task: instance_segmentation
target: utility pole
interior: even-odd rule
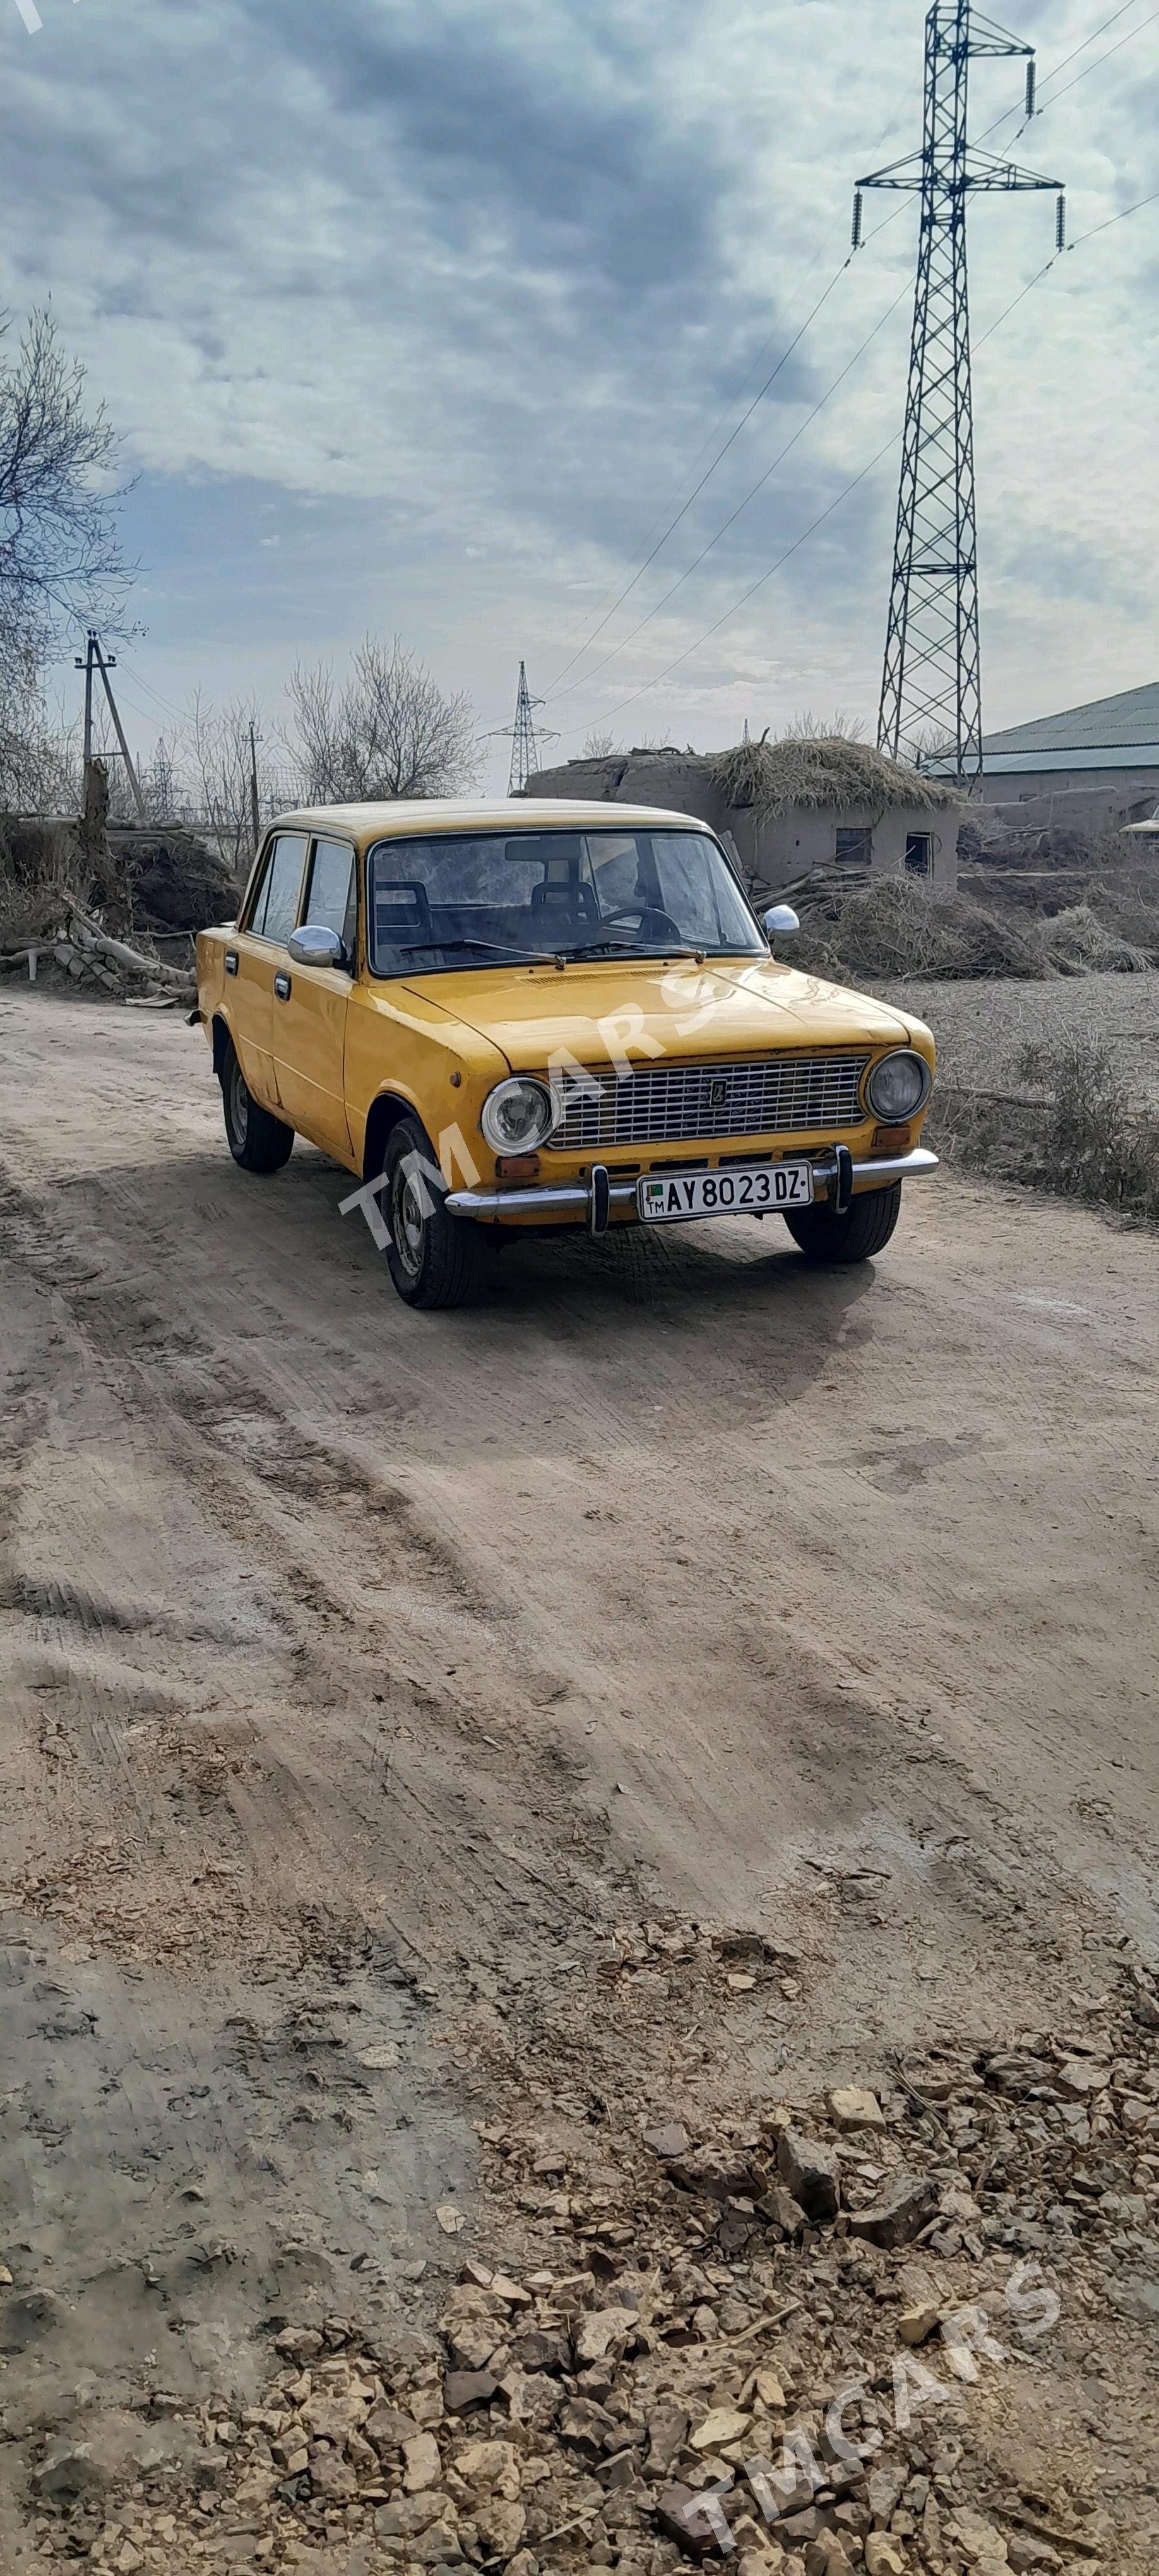
[[[96,638],[90,630],[87,639],[86,656],[76,658],[76,668],[85,670],[84,738],[83,743],[83,759],[86,773],[92,760],[92,735],[94,648]]]
[[[864,190],[915,191],[921,200],[918,266],[891,596],[878,731],[879,748],[896,758],[944,745],[962,781],[977,786],[983,762],[975,484],[966,228],[967,201],[973,193],[1048,191],[1059,194],[1057,242],[1066,241],[1063,185],[968,144],[969,61],[986,56],[1026,59],[1026,114],[1035,108],[1035,49],[996,25],[966,0],[936,0],[925,21],[925,136],[921,151],[857,181],[852,243],[861,245]]]
[[[86,780],[92,763],[92,725],[94,672],[100,676],[140,821],[145,824],[148,818],[138,778],[127,743],[109,675],[116,666],[116,655],[104,655],[97,631],[88,630],[85,657],[75,657],[75,667],[85,671],[84,760]]]
[[[541,767],[540,744],[559,738],[554,732],[535,725],[534,710],[544,705],[546,701],[531,696],[527,683],[525,663],[521,659],[514,726],[501,729],[495,738],[511,739],[512,745],[508,790],[509,797],[522,793],[528,781]]]
[[[252,718],[249,723],[250,785],[251,814],[255,854],[261,835],[260,807],[256,748],[256,723]]]

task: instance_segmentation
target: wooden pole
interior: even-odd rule
[[[133,793],[141,823],[147,825],[148,817],[137,775],[127,743],[109,676],[109,668],[102,653],[98,637],[94,634],[89,641],[94,650],[119,745]]]

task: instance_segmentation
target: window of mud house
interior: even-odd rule
[[[872,831],[865,827],[839,827],[836,832],[835,856],[838,864],[869,868],[872,861]]]
[[[905,871],[916,876],[929,877],[932,867],[932,837],[928,834],[911,834],[907,836],[905,854]]]

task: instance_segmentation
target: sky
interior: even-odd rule
[[[13,0],[0,0],[4,200],[1,299],[14,319],[47,299],[120,436],[124,543],[138,570],[118,672],[129,739],[143,757],[192,700],[255,696],[271,736],[285,720],[284,684],[296,661],[342,663],[363,633],[400,634],[447,689],[469,692],[482,735],[510,723],[521,656],[566,759],[592,734],[711,748],[809,712],[875,721],[889,582],[918,220],[911,198],[869,197],[865,247],[846,265],[853,180],[920,141],[922,0],[484,0]],[[1159,187],[1159,10],[1151,0],[1025,0],[1010,24],[1038,49],[1040,114],[1021,135],[1022,64],[974,63],[972,128],[1026,165],[1067,183],[1072,249],[1001,319],[1053,253],[1055,208],[1050,195],[987,196],[970,209],[985,717],[989,730],[1159,678],[1155,445],[1159,203],[1110,221]],[[779,360],[777,379],[621,606],[614,604]],[[505,785],[506,745],[486,740],[487,788]]]

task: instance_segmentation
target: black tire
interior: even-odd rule
[[[380,1201],[389,1232],[386,1258],[393,1284],[402,1299],[417,1310],[432,1311],[464,1305],[480,1295],[487,1281],[486,1246],[481,1227],[448,1213],[445,1204],[446,1193],[431,1145],[417,1118],[408,1114],[396,1123],[389,1136],[385,1159],[386,1186]]]
[[[837,1215],[824,1205],[785,1215],[790,1234],[810,1262],[817,1264],[855,1264],[873,1258],[887,1245],[895,1230],[900,1212],[902,1187],[901,1182],[854,1197],[845,1215]]]
[[[226,1135],[234,1160],[247,1172],[268,1175],[282,1168],[291,1154],[295,1131],[260,1106],[249,1091],[231,1040],[224,1049],[220,1074]]]

